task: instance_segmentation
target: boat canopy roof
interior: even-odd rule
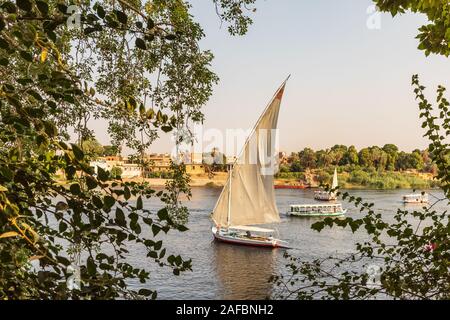
[[[275,230],[263,228],[251,226],[230,226],[229,229],[236,230],[246,231],[250,231],[266,233],[273,233],[274,231]]]
[[[305,207],[339,207],[343,205],[340,203],[335,203],[333,204],[304,204],[290,205],[290,207],[300,207],[298,208]]]

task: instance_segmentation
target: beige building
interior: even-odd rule
[[[91,167],[93,167],[96,174],[99,167],[107,171],[111,171],[113,167],[119,167],[122,171],[121,178],[133,178],[142,176],[142,168],[140,164],[131,163],[127,157],[112,156],[110,157],[101,157],[97,160],[90,163]],[[155,173],[165,173],[170,172],[171,158],[170,154],[166,153],[164,154],[155,154],[146,155],[144,159],[148,164],[144,172],[144,176],[154,176]],[[186,172],[189,174],[205,174],[205,168],[202,162],[202,155],[192,153],[188,163],[186,163]]]

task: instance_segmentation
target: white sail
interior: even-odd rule
[[[338,187],[338,180],[337,173],[337,169],[335,168],[333,177],[332,184],[331,188],[334,189],[337,187]]]
[[[284,83],[261,116],[244,146],[241,154],[234,164],[227,182],[222,191],[212,215],[215,224],[225,227],[244,225],[253,225],[279,222],[280,220],[275,201],[273,182],[273,176],[277,170],[275,145],[276,139],[276,130],[281,101],[285,85]]]

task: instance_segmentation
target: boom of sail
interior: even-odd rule
[[[212,218],[216,226],[228,227],[274,223],[280,221],[279,214],[276,206],[273,182],[274,175],[278,169],[276,153],[277,134],[276,130],[280,106],[286,82],[286,80],[276,93],[256,124],[246,142],[240,155],[233,164],[226,184],[223,189],[212,214]]]

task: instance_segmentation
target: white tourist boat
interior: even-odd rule
[[[335,203],[337,204],[311,204],[291,205],[289,210],[286,214],[290,216],[305,217],[329,217],[340,216],[344,215],[347,211],[347,209],[343,209],[341,204]]]
[[[337,199],[337,195],[335,191],[331,192],[321,190],[319,191],[315,191],[314,194],[314,199],[322,201],[333,201]],[[338,184],[337,171],[335,167],[333,178],[331,189],[333,190],[338,187]]]
[[[428,194],[424,193],[425,194],[418,193],[420,194],[414,194],[404,195],[403,198],[403,202],[406,204],[415,204],[428,203],[429,201]]]
[[[279,110],[285,86],[287,79],[278,90],[256,124],[246,142],[240,155],[230,167],[228,179],[220,195],[212,214],[212,219],[215,225],[211,229],[216,240],[227,243],[234,244],[275,248],[280,247],[287,248],[287,242],[275,238],[275,230],[257,227],[257,225],[276,223],[280,222],[279,214],[276,206],[273,179],[275,172],[274,158],[276,154],[275,150],[276,132]],[[271,163],[266,163],[268,155]]]

